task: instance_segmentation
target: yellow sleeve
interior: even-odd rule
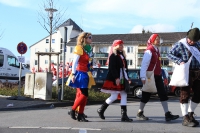
[[[81,46],[77,45],[74,50],[74,54],[83,55],[83,50]]]

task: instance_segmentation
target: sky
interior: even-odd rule
[[[192,22],[194,27],[200,27],[200,0],[54,0],[55,6],[53,7],[65,14],[61,17],[65,21],[70,18],[84,30],[93,34],[118,34],[137,33],[141,33],[143,29],[154,33],[165,32],[186,32],[190,29]],[[44,38],[50,34],[39,24],[38,19],[40,22],[42,21],[38,14],[39,11],[46,11],[40,6],[47,0],[0,0],[0,46],[8,49],[13,52],[16,56],[22,56],[18,53],[17,48],[18,43],[23,42],[27,45],[28,49],[26,53],[22,55],[25,56],[26,62],[28,62],[30,58],[30,52],[29,47],[38,41]]]

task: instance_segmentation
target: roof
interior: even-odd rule
[[[59,26],[59,27],[63,27],[73,25],[73,26],[72,30],[76,30],[82,32],[83,31],[72,19],[68,19],[68,20],[64,22],[64,23]]]
[[[146,44],[147,41],[152,34],[153,33],[131,33],[127,34],[96,34],[92,35],[92,44],[112,44],[114,40],[120,39],[124,41],[124,43],[141,44]],[[164,33],[158,33],[163,40],[163,43],[172,43],[176,42],[182,38],[184,38],[185,37],[187,32],[168,32]],[[75,45],[76,39],[77,38],[74,38],[67,44],[71,45]]]
[[[64,22],[64,23],[59,26],[60,27],[69,26],[73,25],[73,26],[72,30],[76,30],[82,32],[83,31],[72,19],[68,19],[68,20]],[[28,48],[30,48],[35,45],[39,42],[50,36],[49,34],[48,36],[47,36],[44,38],[43,38],[35,43]],[[54,34],[58,32],[53,32],[55,33],[51,33]]]

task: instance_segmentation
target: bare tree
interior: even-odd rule
[[[49,52],[52,52],[51,45],[52,37],[52,33],[54,33],[59,26],[65,21],[62,19],[65,14],[65,13],[67,9],[65,10],[59,8],[57,11],[56,7],[56,3],[54,1],[58,2],[58,0],[46,0],[42,2],[44,3],[40,5],[40,11],[38,11],[38,16],[39,14],[38,21],[43,28],[48,32],[50,36],[48,37],[50,37],[49,42],[50,46],[49,44]],[[49,71],[50,73],[51,65],[51,54],[49,54]]]
[[[55,5],[54,0],[46,0],[40,5],[39,5],[40,7],[40,11],[38,11],[38,16],[39,14],[38,21],[43,28],[50,34],[56,31],[56,29],[66,20],[63,20],[63,16],[64,16],[67,9],[66,10],[60,9],[61,8],[56,9],[56,3]],[[55,9],[55,11],[52,10],[52,12],[47,10],[50,9]],[[52,20],[52,25],[51,23]]]

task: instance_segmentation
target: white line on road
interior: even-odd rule
[[[102,129],[88,128],[83,128],[73,127],[75,128],[69,127],[28,127],[20,126],[17,126],[13,127],[9,127],[7,128],[18,129],[40,129],[38,128],[47,129],[67,129],[78,130],[83,129],[93,131],[91,130],[95,131],[99,131]]]
[[[87,130],[91,130],[100,131],[101,129],[89,128],[72,128],[70,129],[76,130],[83,129]]]
[[[34,128],[41,128],[39,127],[27,127],[20,126],[16,127],[7,127],[10,128],[17,128],[26,129],[30,128],[28,129],[34,129],[32,128],[36,129]]]
[[[71,127],[42,127],[40,128],[47,129],[71,129]]]

